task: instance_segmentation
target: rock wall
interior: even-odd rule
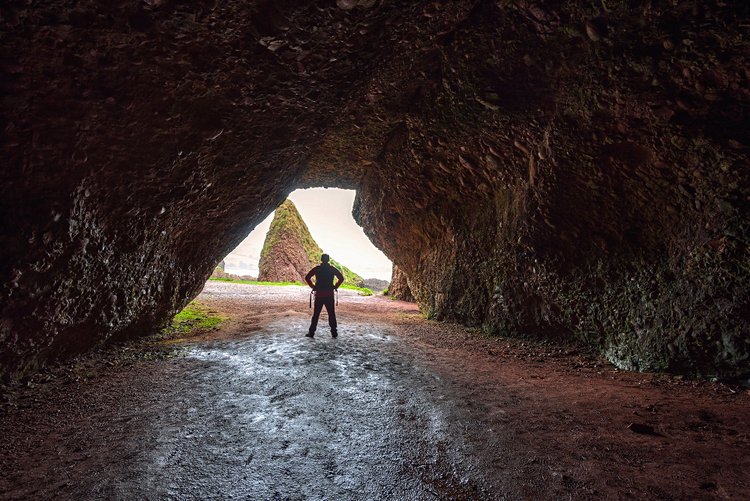
[[[0,179],[0,376],[17,377],[51,360],[76,353],[104,341],[144,333],[160,325],[196,295],[220,258],[228,253],[295,187],[306,169],[306,159],[344,109],[380,37],[388,37],[387,30],[366,36],[359,20],[349,21],[349,13],[328,2],[286,1],[118,1],[109,2],[52,0],[34,4],[18,1],[4,2],[0,10],[3,28],[0,32],[0,124],[3,165]],[[340,173],[340,183],[350,182],[346,172]],[[355,52],[364,56],[353,65],[351,59]]]
[[[578,338],[599,348],[622,368],[734,375],[750,371],[750,257],[748,253],[748,108],[750,81],[745,24],[750,6],[742,2],[624,3],[465,0],[362,2],[148,0],[107,2],[51,0],[43,3],[5,2],[0,9],[1,150],[5,164],[0,173],[0,369],[3,378],[19,376],[45,363],[111,339],[143,333],[163,323],[197,293],[217,262],[297,186],[358,187],[355,215],[375,244],[408,274],[413,294],[430,316],[483,326],[493,332]]]
[[[395,263],[392,270],[392,276],[388,291],[388,295],[400,300],[413,302],[415,300],[408,283],[408,279],[406,275]]]
[[[748,53],[742,47],[748,40],[741,27],[749,6],[717,2],[685,3],[672,7],[617,5],[604,12],[584,1],[554,5],[519,1],[503,7],[480,1],[457,28],[442,37],[433,60],[414,60],[416,80],[402,79],[399,87],[418,86],[410,106],[390,131],[375,164],[362,181],[358,220],[408,275],[415,297],[430,316],[484,327],[491,332],[576,338],[598,347],[620,368],[730,375],[750,372],[750,317],[748,231]],[[382,72],[380,86],[397,79],[396,73]]]

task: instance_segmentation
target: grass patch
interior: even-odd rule
[[[227,318],[219,315],[202,304],[192,301],[181,311],[175,315],[169,324],[160,333],[163,338],[167,339],[178,338],[196,334],[214,329],[220,325]]]
[[[371,296],[373,295],[373,291],[371,289],[363,287],[359,287],[345,283],[340,286],[340,288],[345,289],[358,291],[362,296]]]
[[[243,284],[273,286],[287,286],[291,285],[306,286],[306,284],[299,282],[267,282],[247,280],[226,278],[215,278],[213,277],[208,280]],[[358,292],[363,296],[369,296],[373,295],[373,291],[368,288],[356,286],[344,283],[339,287],[343,289],[354,290]]]

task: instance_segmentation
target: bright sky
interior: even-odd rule
[[[293,201],[318,245],[335,260],[346,266],[364,278],[375,278],[391,280],[391,261],[373,245],[363,231],[356,223],[351,215],[356,192],[352,190],[317,188],[293,191],[289,197]],[[268,217],[255,228],[242,243],[225,258],[225,271],[232,274],[257,276],[261,250],[273,216],[272,212]]]

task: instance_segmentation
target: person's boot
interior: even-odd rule
[[[331,332],[332,338],[337,338],[338,334],[336,330],[332,330]]]
[[[310,331],[304,336],[306,337],[313,338],[314,336],[314,332]]]

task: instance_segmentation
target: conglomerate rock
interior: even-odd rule
[[[197,293],[217,262],[297,186],[335,186],[359,189],[354,214],[370,237],[408,276],[412,291],[429,316],[483,326],[493,332],[577,338],[599,348],[615,363],[624,368],[736,375],[750,371],[748,112],[750,80],[746,29],[750,3],[717,1],[660,3],[525,0],[237,1],[178,0],[46,2],[9,1],[0,6],[0,71],[3,168],[0,172],[0,371],[5,377],[21,375],[54,358],[78,352],[104,340],[143,333],[163,323]]]

